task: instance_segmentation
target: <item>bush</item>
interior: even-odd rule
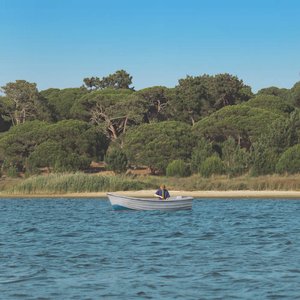
[[[235,140],[231,137],[225,141],[222,145],[222,157],[224,164],[226,168],[226,173],[230,176],[236,176],[241,175],[247,172],[248,171],[249,159],[249,153],[244,149],[240,148],[240,146],[236,144]]]
[[[222,161],[219,157],[214,155],[206,159],[203,163],[201,167],[200,172],[203,177],[209,177],[213,175],[216,175],[223,174],[225,169],[224,167],[224,163]]]
[[[14,178],[18,177],[18,171],[16,167],[14,166],[10,166],[7,170],[7,176],[10,177]]]
[[[198,173],[200,172],[201,166],[205,160],[209,157],[213,155],[214,151],[211,143],[203,138],[200,138],[197,145],[193,150],[191,160],[191,168],[193,172]]]
[[[276,165],[276,172],[279,173],[284,173],[286,172],[290,174],[300,173],[300,144],[298,144],[288,149],[283,153],[279,159],[278,163]]]
[[[180,160],[175,160],[170,163],[167,167],[166,170],[166,174],[167,176],[182,177],[186,177],[190,175],[191,174],[189,165],[184,162],[185,161],[178,159]]]
[[[121,173],[126,171],[128,163],[128,160],[126,154],[120,149],[114,149],[107,153],[107,154],[105,158],[105,162],[108,164],[108,168],[113,171],[117,173]]]
[[[250,152],[251,172],[251,176],[256,176],[270,174],[274,173],[276,164],[278,159],[278,155],[273,148],[268,148],[266,144],[265,144],[263,140],[261,140],[253,144]]]
[[[55,171],[60,172],[64,172],[82,170],[87,169],[89,166],[91,161],[88,157],[74,153],[65,151],[59,143],[52,141],[47,141],[37,146],[35,150],[30,154],[28,161],[28,171],[31,173],[37,173],[38,168],[45,167],[51,168]]]

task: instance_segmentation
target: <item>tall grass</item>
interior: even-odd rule
[[[166,185],[169,190],[184,190],[188,191],[207,190],[215,190],[219,191],[234,190],[258,190],[256,191],[265,190],[293,190],[295,191],[300,190],[300,174],[295,175],[284,176],[276,175],[272,175],[253,177],[245,175],[240,177],[230,178],[226,176],[220,176],[205,178],[198,175],[194,175],[186,178],[162,177],[151,176],[147,177],[142,181],[149,183],[153,186],[158,186],[162,183]]]
[[[7,185],[2,185],[1,192],[15,194],[56,194],[73,193],[118,191],[150,189],[155,189],[161,184],[165,184],[169,190],[184,190],[188,191],[207,190],[225,191],[230,190],[300,190],[300,174],[286,176],[272,175],[256,177],[244,176],[234,178],[230,178],[226,176],[220,176],[208,178],[204,178],[198,175],[182,178],[158,176],[123,176],[119,175],[113,176],[95,175],[79,173],[73,174],[55,174],[36,176],[21,180],[20,179]]]
[[[71,193],[115,191],[120,190],[138,190],[152,188],[151,184],[123,176],[104,176],[90,175],[82,173],[68,174],[61,174],[50,174],[46,176],[35,176],[28,178],[5,190],[5,192],[15,194],[56,194]]]

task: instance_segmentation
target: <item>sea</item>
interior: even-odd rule
[[[192,211],[161,212],[157,211],[113,211],[107,199],[35,199],[0,199],[0,299],[8,300],[13,299],[155,299],[252,299],[300,299],[300,199],[195,199]]]

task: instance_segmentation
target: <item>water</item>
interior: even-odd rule
[[[0,199],[0,299],[184,299],[300,299],[300,200],[226,200],[216,199],[194,201],[193,211],[163,212],[112,212],[109,202],[92,199]]]

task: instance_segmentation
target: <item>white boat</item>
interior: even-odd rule
[[[171,197],[167,199],[163,200],[156,198],[140,198],[124,196],[116,194],[111,193],[107,193],[109,199],[113,209],[118,210],[128,209],[135,210],[159,210],[163,211],[182,210],[192,209],[192,205],[193,197],[187,197],[183,196]]]

